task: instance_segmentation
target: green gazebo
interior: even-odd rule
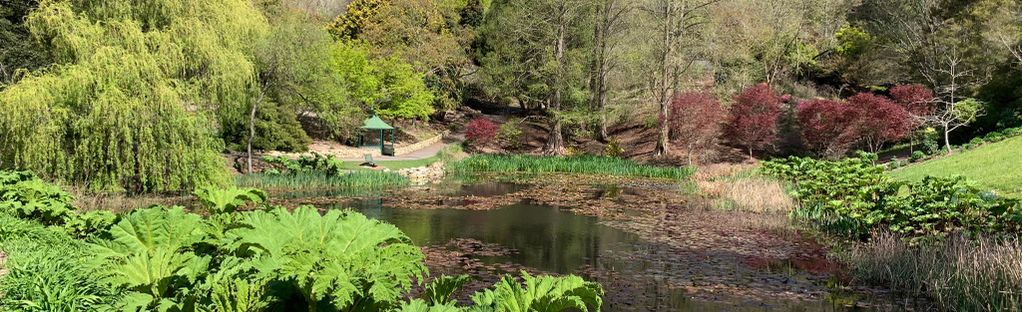
[[[396,128],[388,124],[376,115],[373,116],[365,120],[364,125],[360,128],[363,130],[360,139],[360,146],[364,147],[369,146],[379,146],[382,155],[394,156],[394,144]],[[390,131],[390,142],[388,147],[385,132]]]

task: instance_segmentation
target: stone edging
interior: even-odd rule
[[[416,151],[424,148],[439,142],[443,139],[445,133],[441,133],[431,138],[412,144],[404,146],[395,146],[395,155],[402,155]]]

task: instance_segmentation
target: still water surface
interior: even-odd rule
[[[768,302],[741,300],[727,300],[728,303],[690,299],[683,290],[670,287],[656,278],[661,272],[684,271],[688,269],[651,257],[637,258],[628,256],[635,253],[654,254],[668,250],[657,244],[648,242],[633,234],[601,224],[597,218],[575,214],[555,208],[525,202],[493,210],[479,211],[448,209],[427,210],[401,209],[388,206],[385,199],[372,199],[334,205],[325,208],[353,208],[370,217],[396,225],[419,246],[442,245],[456,238],[474,239],[490,244],[495,244],[517,251],[509,255],[480,259],[488,263],[512,263],[544,271],[562,274],[579,273],[584,268],[611,271],[623,276],[644,279],[641,289],[625,289],[603,282],[608,293],[604,311],[852,311],[824,300],[814,302]],[[461,187],[453,192],[462,195],[491,196],[518,190],[520,186],[508,184],[485,184]],[[629,295],[649,297],[645,299],[616,300],[614,291],[626,291]]]

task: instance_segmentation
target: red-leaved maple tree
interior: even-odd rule
[[[936,109],[935,102],[935,96],[932,90],[920,84],[909,84],[907,85],[897,85],[890,90],[890,94],[892,99],[908,111],[912,115],[915,120],[916,126],[920,126],[925,118],[934,113]]]
[[[821,155],[834,156],[844,155],[859,139],[859,135],[856,126],[860,111],[844,102],[838,100],[819,99],[801,102],[797,108],[796,117],[801,127],[801,131],[804,144],[812,151]]]
[[[672,141],[686,148],[688,155],[688,162],[693,164],[693,155],[696,150],[707,148],[720,136],[721,124],[727,113],[718,100],[710,93],[703,91],[693,91],[679,94],[672,100],[668,122],[670,128]]]
[[[724,133],[731,143],[746,149],[752,157],[753,150],[762,150],[773,145],[777,139],[777,124],[781,109],[782,99],[765,82],[748,88],[734,98],[734,102],[730,110],[730,118],[725,128]]]
[[[487,144],[493,141],[495,138],[500,127],[487,118],[479,117],[470,121],[467,125],[465,134],[467,141],[473,144]]]
[[[864,92],[856,95],[848,99],[848,103],[860,112],[856,124],[858,134],[865,148],[871,152],[877,152],[887,143],[897,141],[907,137],[916,126],[914,119],[906,108],[883,96]]]

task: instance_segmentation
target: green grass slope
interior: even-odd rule
[[[943,157],[912,165],[893,171],[892,175],[897,179],[907,181],[917,181],[928,175],[942,177],[960,175],[976,181],[982,186],[991,188],[1005,195],[1016,197],[1022,196],[1022,136],[988,144],[971,150],[957,153],[947,157]]]

